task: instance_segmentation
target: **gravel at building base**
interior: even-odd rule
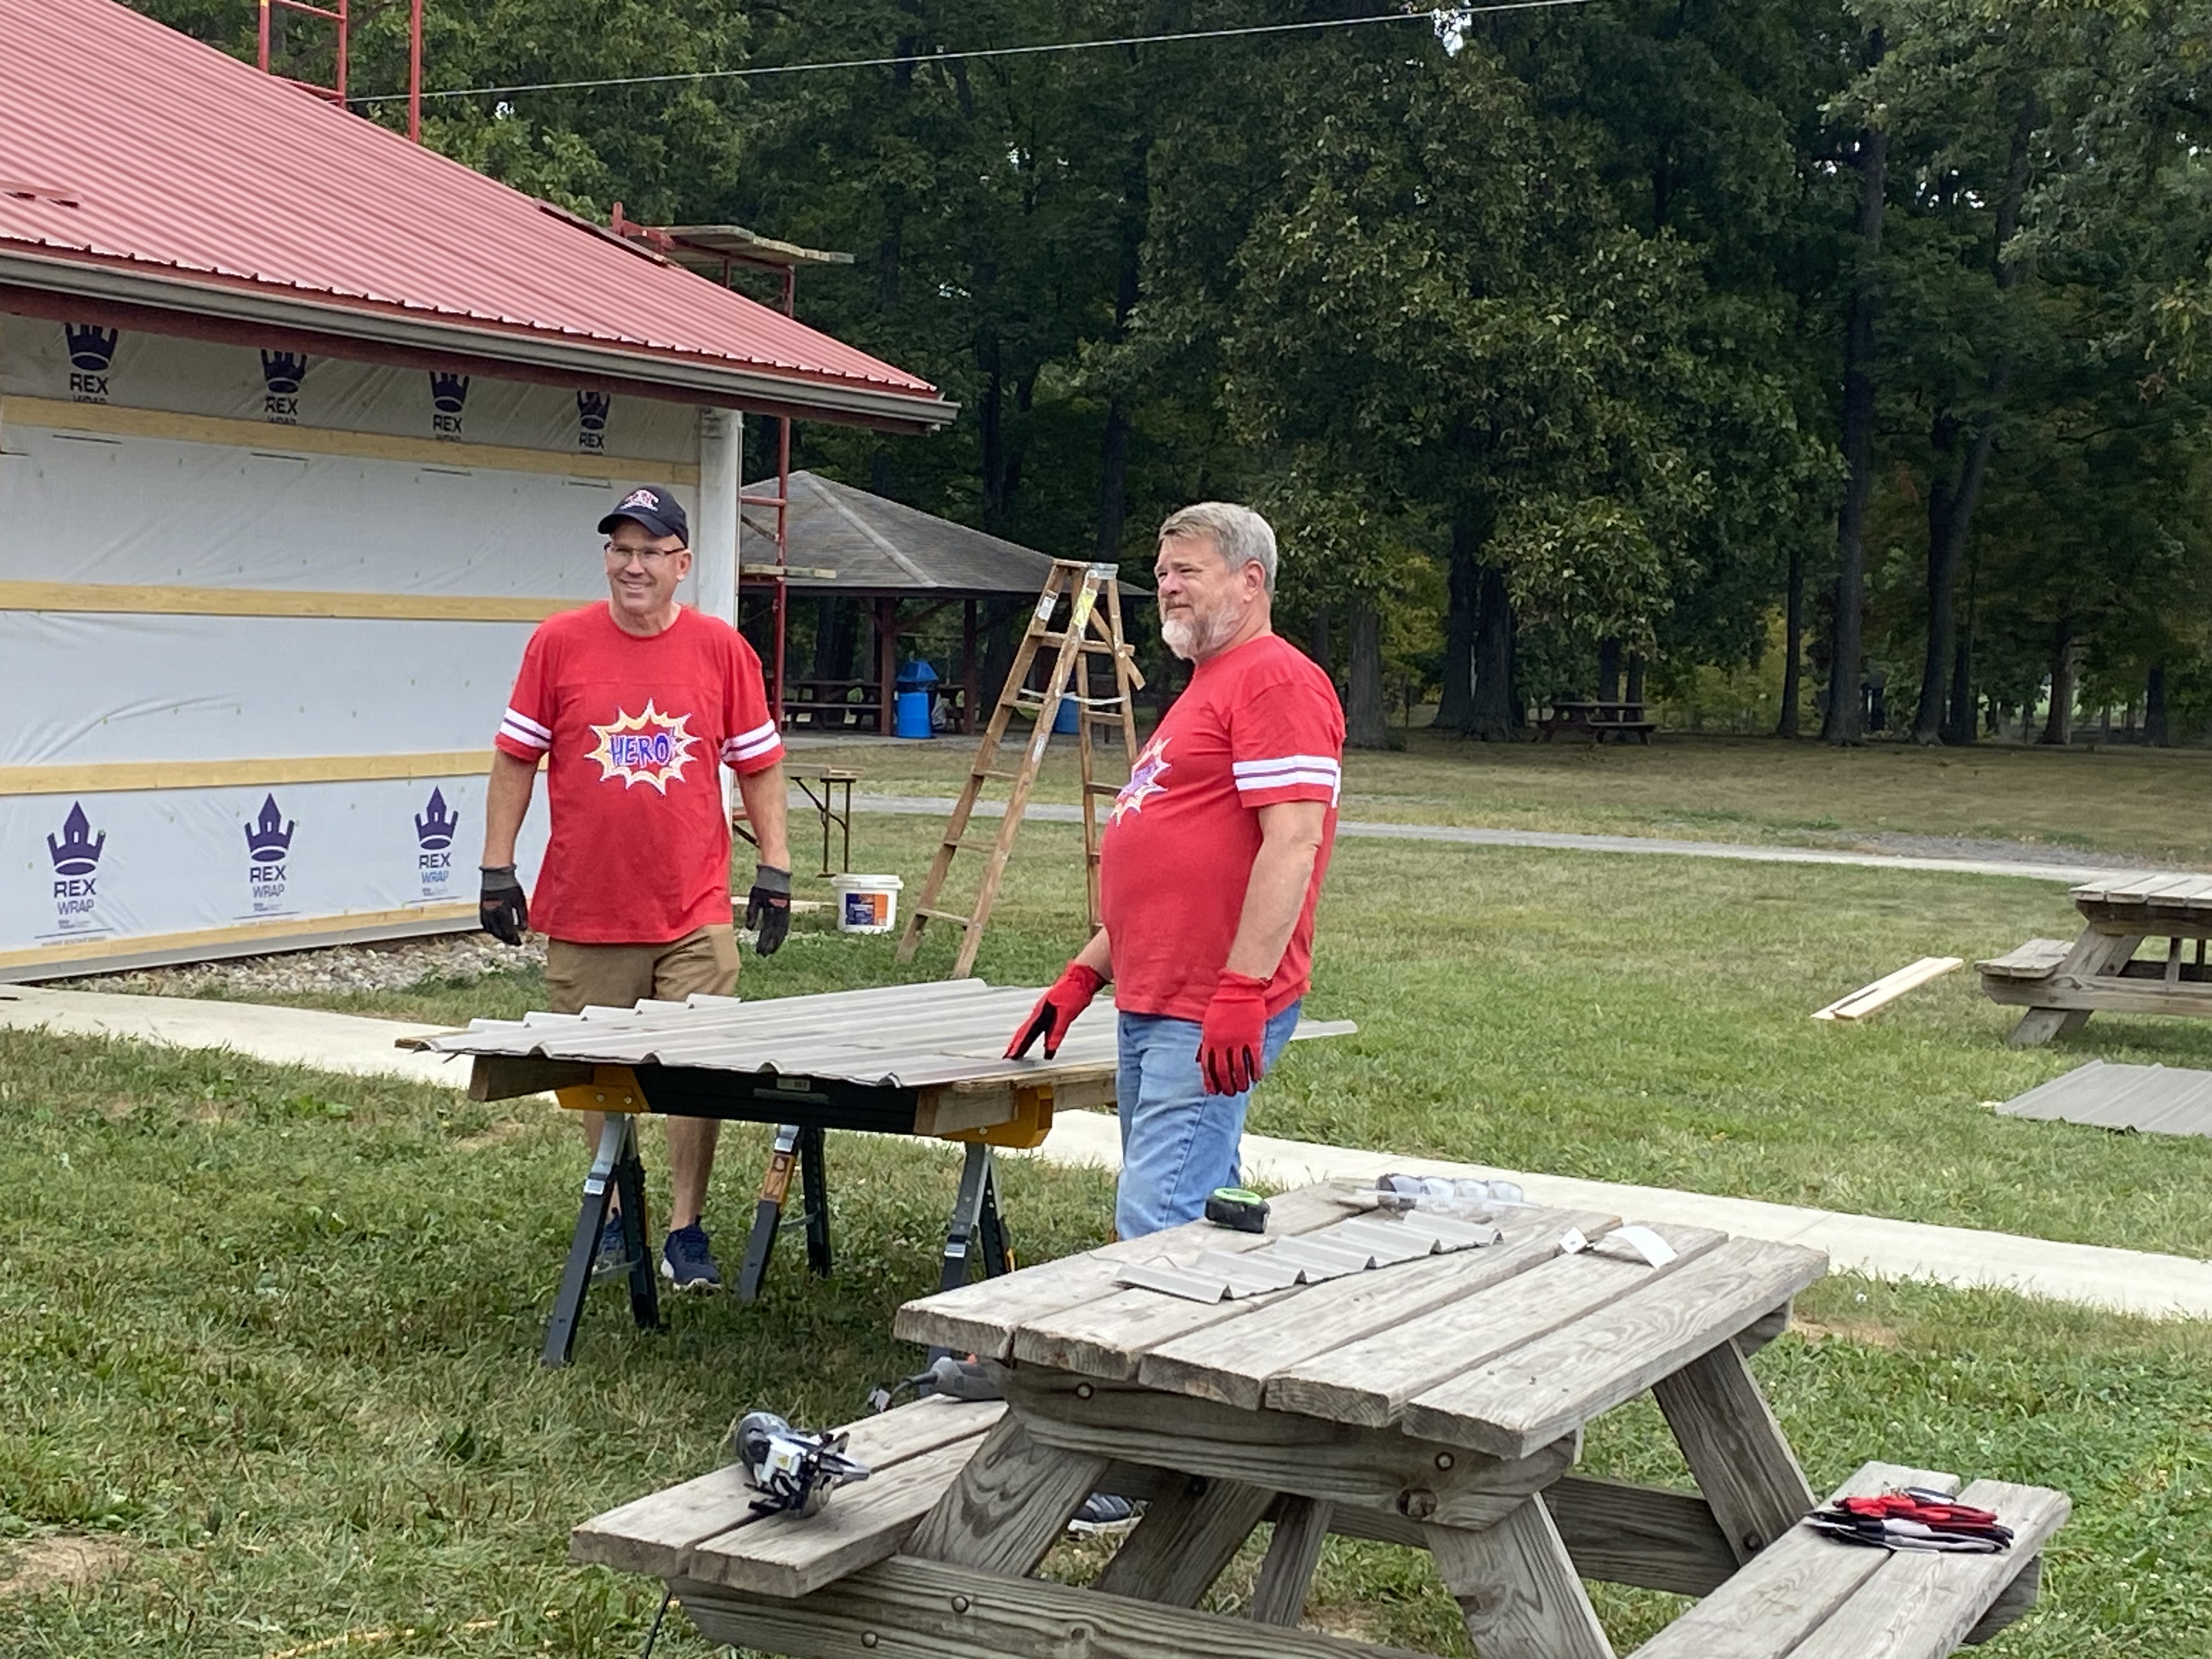
[[[252,994],[395,990],[410,987],[428,979],[465,980],[521,968],[544,968],[544,939],[532,935],[520,947],[507,946],[482,933],[462,933],[202,963],[182,963],[47,982],[49,988],[185,996],[209,994]]]

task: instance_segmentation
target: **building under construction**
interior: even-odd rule
[[[733,618],[739,577],[740,442],[744,416],[833,421],[921,434],[952,417],[932,386],[686,268],[666,250],[531,199],[107,0],[0,1],[0,980],[474,926],[472,876],[489,748],[524,641],[539,618],[603,593],[594,521],[623,484],[671,483],[692,503],[696,559],[689,602]],[[99,64],[98,100],[52,97],[55,64]]]

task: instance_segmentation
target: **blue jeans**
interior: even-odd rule
[[[1206,1198],[1215,1188],[1241,1182],[1240,1147],[1249,1095],[1206,1095],[1198,1062],[1201,1027],[1196,1021],[1124,1012],[1118,1015],[1119,1051],[1117,1098],[1122,1156],[1115,1224],[1119,1237],[1133,1238],[1202,1218]],[[1295,1002],[1269,1019],[1264,1030],[1264,1069],[1272,1072],[1297,1021],[1300,1004]]]

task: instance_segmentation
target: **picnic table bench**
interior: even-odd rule
[[[1595,744],[1610,734],[1623,739],[1632,735],[1639,743],[1647,743],[1656,722],[1646,717],[1646,705],[1641,701],[1571,701],[1551,702],[1537,720],[1541,741],[1549,742],[1560,731],[1589,737]]]
[[[2008,954],[1978,963],[1984,994],[1997,1003],[2027,1008],[2008,1041],[2014,1046],[2037,1046],[2078,1031],[2094,1012],[2195,1015],[2212,1014],[2212,974],[2206,963],[2207,940],[2212,938],[2212,875],[2160,873],[2102,877],[2071,889],[2071,896],[2085,923],[2076,940],[2031,939]],[[2167,941],[2163,957],[2136,960],[2136,951],[2151,937]]]
[[[2034,1599],[2041,1547],[2068,1513],[2063,1493],[1987,1481],[1964,1490],[2018,1529],[2014,1549],[1996,1555],[1896,1555],[1834,1541],[1800,1523],[1814,1497],[1744,1358],[1785,1325],[1790,1299],[1826,1271],[1818,1251],[1686,1226],[1654,1227],[1676,1254],[1660,1266],[1620,1243],[1611,1216],[1535,1208],[1510,1212],[1497,1244],[1212,1304],[1115,1285],[1126,1265],[1259,1248],[1267,1240],[1196,1224],[908,1302],[896,1317],[897,1334],[990,1361],[1004,1403],[927,1401],[853,1425],[851,1450],[875,1471],[814,1517],[753,1516],[742,1471],[724,1468],[596,1517],[571,1534],[571,1559],[662,1577],[708,1640],[792,1656],[1013,1659],[1390,1659],[1400,1651],[1298,1627],[1313,1569],[1330,1533],[1428,1550],[1483,1659],[1614,1659],[1582,1581],[1604,1579],[1704,1598],[1632,1659],[1937,1659],[2008,1624]],[[1698,1481],[1692,1494],[1574,1475],[1587,1422],[1650,1390]],[[1032,1577],[1085,1496],[1103,1489],[1146,1501],[1143,1517],[1088,1588]],[[1322,1185],[1273,1200],[1269,1237],[1322,1233],[1356,1212],[1348,1187]],[[1273,1527],[1245,1619],[1195,1611],[1214,1581],[1261,1522]],[[1870,1492],[1907,1482],[1959,1491],[1955,1476],[1869,1462],[1842,1490]],[[1562,1254],[1570,1227],[1594,1243]]]

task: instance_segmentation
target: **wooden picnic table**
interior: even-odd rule
[[[814,1518],[749,1516],[742,1474],[724,1468],[599,1516],[572,1534],[571,1559],[661,1576],[709,1640],[787,1656],[988,1659],[1381,1659],[1398,1652],[1297,1627],[1322,1540],[1332,1532],[1425,1550],[1458,1602],[1480,1659],[1613,1659],[1583,1581],[1605,1579],[1705,1598],[1639,1650],[1636,1659],[1937,1659],[2011,1621],[2033,1596],[2040,1546],[2067,1513],[2062,1493],[1989,1481],[1964,1489],[2020,1529],[2008,1554],[1900,1556],[1836,1542],[1799,1523],[1814,1496],[1745,1359],[1785,1324],[1790,1298],[1826,1272],[1820,1252],[1693,1227],[1654,1226],[1675,1255],[1655,1267],[1601,1213],[1525,1208],[1506,1212],[1499,1243],[1231,1301],[1202,1303],[1115,1284],[1125,1266],[1259,1248],[1266,1240],[1196,1224],[908,1302],[896,1317],[897,1334],[991,1361],[1005,1404],[929,1401],[853,1425],[853,1451],[875,1469]],[[1649,1390],[1697,1480],[1692,1494],[1573,1474],[1587,1424]],[[1085,1496],[1101,1489],[1148,1499],[1145,1515],[1091,1585],[1078,1588],[1032,1577]],[[1355,1213],[1356,1196],[1344,1185],[1309,1188],[1273,1200],[1269,1236],[1320,1235]],[[1273,1525],[1245,1620],[1194,1610],[1232,1557],[1263,1520]],[[1842,1490],[1871,1492],[1908,1483],[1960,1491],[1955,1476],[1870,1462]],[[1562,1251],[1570,1228],[1591,1248]]]
[[[1540,715],[1537,721],[1541,740],[1548,742],[1560,731],[1589,736],[1595,744],[1609,733],[1619,738],[1635,737],[1639,743],[1647,743],[1656,722],[1647,717],[1646,706],[1642,701],[1553,701]]]
[[[2207,969],[2207,939],[2212,939],[2212,875],[2166,873],[2123,873],[2095,878],[2070,890],[2085,923],[2076,940],[2032,939],[2005,956],[1978,963],[1984,991],[1992,1000],[2027,1009],[2008,1041],[2014,1046],[2037,1046],[2080,1030],[2093,1012],[2192,1015],[2212,1015],[2212,972]],[[2135,954],[2147,939],[2165,939],[2163,957],[2137,960]]]

